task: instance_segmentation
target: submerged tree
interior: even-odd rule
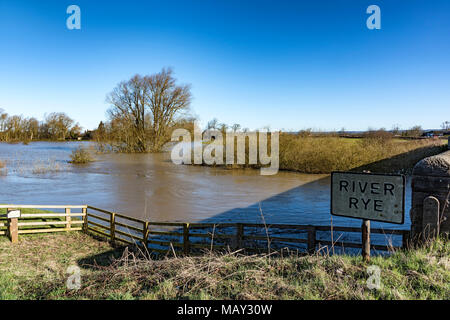
[[[129,152],[137,152],[160,151],[165,142],[169,140],[170,131],[182,115],[188,111],[191,99],[190,85],[177,85],[171,69],[164,69],[159,73],[148,76],[136,75],[129,80],[120,83],[107,97],[107,102],[112,105],[108,111],[110,122],[110,138],[118,142]]]

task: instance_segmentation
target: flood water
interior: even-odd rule
[[[6,161],[6,168],[2,169],[0,176],[0,203],[17,204],[86,204],[136,217],[152,221],[213,222],[243,222],[262,223],[264,218],[267,223],[275,223],[329,225],[331,221],[330,211],[330,175],[317,175],[281,172],[273,176],[261,176],[258,170],[230,170],[198,166],[176,165],[171,162],[168,154],[117,154],[95,155],[96,161],[86,165],[73,165],[68,163],[70,152],[81,144],[93,147],[90,142],[35,142],[28,145],[0,143],[0,160]],[[406,213],[404,226],[372,222],[373,227],[409,229],[410,189],[406,193]],[[339,226],[360,226],[361,222],[355,219],[339,217],[333,217],[333,224]]]

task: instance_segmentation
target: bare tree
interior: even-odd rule
[[[136,75],[128,81],[122,82],[107,96],[107,102],[112,105],[108,111],[111,122],[112,138],[125,145],[127,151],[132,152],[136,152],[159,151],[165,142],[169,139],[170,130],[182,114],[188,111],[191,99],[190,86],[186,85],[181,86],[176,84],[176,80],[171,69],[164,69],[159,73],[148,76],[144,76]]]
[[[410,128],[410,129],[406,131],[406,135],[409,136],[414,137],[418,137],[422,135],[423,131],[422,127],[420,125],[416,125]]]
[[[67,137],[74,122],[71,118],[64,113],[53,112],[45,116],[45,125],[48,132],[48,136],[52,139],[63,140]]]
[[[147,150],[145,127],[146,106],[148,106],[147,94],[148,88],[146,81],[140,75],[136,75],[129,80],[119,83],[117,87],[107,96],[107,102],[113,106],[107,111],[111,120],[116,122],[116,124],[121,123],[121,129],[123,126],[126,131],[131,130],[126,138],[124,142],[127,144],[128,151],[135,152],[146,152]]]
[[[240,124],[233,124],[231,128],[232,128],[233,132],[236,132],[240,130],[241,126]]]
[[[32,140],[35,138],[37,138],[39,134],[39,121],[35,118],[32,117],[25,120],[25,128],[27,135],[26,139]]]
[[[190,85],[177,85],[176,80],[173,76],[173,71],[170,69],[164,69],[159,73],[144,78],[149,89],[146,95],[149,101],[149,107],[153,120],[151,129],[152,137],[152,151],[159,151],[168,138],[169,129],[175,122],[179,116],[188,112],[192,96],[190,90]]]
[[[441,128],[445,131],[450,130],[450,121],[445,121],[441,124]]]
[[[207,124],[207,129],[209,130],[213,130],[218,128],[219,122],[215,117],[214,119],[210,120]]]

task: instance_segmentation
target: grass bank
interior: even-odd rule
[[[23,237],[17,245],[11,245],[5,237],[0,237],[0,299],[450,299],[450,244],[440,240],[421,249],[397,252],[387,257],[373,257],[369,264],[362,261],[361,257],[342,255],[327,256],[321,255],[276,257],[262,256],[244,256],[237,253],[222,254],[208,253],[194,257],[168,257],[157,260],[143,258],[125,248],[113,248],[108,244],[81,233],[34,235]],[[68,268],[74,265],[81,267],[81,289],[69,290],[66,286]],[[368,289],[366,282],[369,277],[366,268],[373,264],[380,268],[381,287],[377,289]]]
[[[354,139],[335,137],[306,137],[284,134],[280,136],[280,170],[290,170],[308,173],[328,173],[339,170],[344,171],[350,170],[394,173],[409,173],[417,162],[426,157],[443,152],[447,146],[444,140],[432,139],[413,140],[373,138]]]
[[[415,164],[423,158],[443,152],[447,147],[446,141],[442,139],[424,139],[410,140],[380,136],[361,138],[347,138],[332,136],[305,136],[300,134],[280,133],[279,142],[279,169],[304,173],[325,174],[334,171],[348,171],[353,170],[358,171],[369,170],[373,172],[396,173],[410,173]],[[250,165],[227,165],[228,169],[243,168],[260,168],[260,165]],[[248,163],[248,141],[246,147],[246,163]],[[226,148],[224,148],[224,162],[226,158]]]

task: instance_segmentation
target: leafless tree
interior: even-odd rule
[[[117,130],[121,129],[125,133],[129,133],[124,141],[128,146],[128,151],[135,152],[146,152],[147,150],[145,127],[146,109],[148,105],[147,95],[148,87],[144,78],[139,75],[136,75],[129,80],[121,82],[117,86],[107,97],[107,102],[112,105],[108,112],[110,119],[113,123],[113,127]],[[115,134],[120,136],[119,131]]]
[[[64,113],[60,112],[54,112],[45,116],[45,124],[49,134],[49,138],[60,140],[65,140],[66,137],[68,137],[71,128],[74,122],[75,121]]]
[[[177,85],[171,69],[164,69],[159,73],[147,76],[136,75],[129,80],[120,83],[107,97],[107,102],[112,105],[108,111],[110,122],[110,129],[112,133],[112,138],[125,146],[126,151],[133,152],[159,151],[167,140],[171,129],[181,115],[188,111],[191,99],[190,85]]]
[[[233,124],[231,128],[232,128],[233,132],[236,132],[240,130],[241,126],[240,124]]]
[[[190,90],[190,85],[177,85],[176,80],[173,76],[173,71],[170,69],[164,69],[159,73],[146,77],[145,80],[148,85],[147,99],[149,100],[149,107],[153,121],[151,128],[152,137],[152,147],[153,151],[159,151],[162,146],[166,142],[170,127],[176,122],[178,116],[186,115],[189,110],[192,97]]]
[[[207,128],[208,130],[212,130],[217,129],[219,125],[219,121],[215,118],[211,120],[207,123]]]

